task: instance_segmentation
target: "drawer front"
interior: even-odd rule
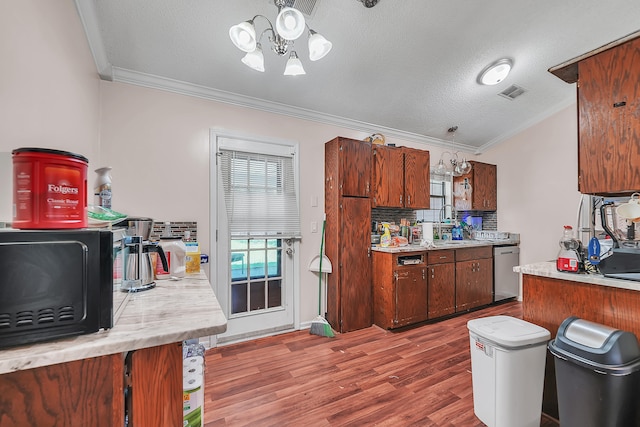
[[[475,260],[476,259],[493,258],[493,246],[484,246],[482,247],[469,248],[459,249],[456,250],[456,260],[459,261]]]
[[[433,250],[427,252],[427,261],[428,265],[440,264],[445,263],[453,263],[456,259],[454,250]]]

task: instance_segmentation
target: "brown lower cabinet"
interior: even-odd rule
[[[390,254],[374,251],[373,255],[374,323],[386,329],[391,329],[427,320],[427,284],[425,256],[424,252]],[[379,270],[383,274],[376,274]]]
[[[428,262],[427,272],[428,280],[428,315],[429,319],[433,319],[444,316],[454,314],[456,306],[455,277],[455,250],[439,250],[427,252]]]
[[[4,427],[23,426],[99,426],[111,427],[124,425],[125,415],[125,387],[130,386],[128,413],[130,426],[141,427],[171,427],[182,425],[182,355],[181,342],[161,346],[137,350],[128,355],[120,353],[19,371],[0,375],[0,425]]]
[[[456,312],[467,311],[471,309],[490,304],[493,302],[493,258],[492,247],[488,246],[486,247],[470,248],[460,249],[456,250]]]
[[[606,325],[614,328],[632,332],[640,339],[640,291],[604,286],[525,274],[523,278],[523,319],[527,321],[543,327],[550,331],[552,339],[556,336],[559,327],[563,320],[571,316]],[[555,363],[554,356],[547,352],[542,408],[543,412],[557,419],[558,415],[558,405],[555,375]]]
[[[467,311],[493,303],[493,253],[491,245],[482,247],[393,253],[373,251],[373,299],[374,323],[382,328],[391,329]]]

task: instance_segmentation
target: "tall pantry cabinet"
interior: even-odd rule
[[[327,310],[326,317],[334,330],[343,333],[372,326],[371,239],[371,207],[370,202],[371,182],[371,143],[341,137],[337,137],[325,144],[325,207],[326,219],[325,242],[325,253],[332,263],[333,272],[328,275],[327,288]]]

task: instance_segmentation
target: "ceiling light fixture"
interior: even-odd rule
[[[457,151],[455,151],[455,133],[459,126],[453,126],[448,129],[448,132],[452,134],[452,151],[450,152],[446,151],[441,154],[439,161],[434,170],[434,173],[440,175],[450,175],[455,177],[467,174],[471,171],[472,167],[471,163],[468,162],[465,157],[462,157],[462,161],[459,160]],[[448,154],[450,158],[447,165],[444,161],[444,154]]]
[[[479,74],[477,79],[478,83],[485,85],[495,85],[503,81],[508,75],[513,65],[513,60],[506,58],[504,58],[494,62],[483,69],[481,73]]]
[[[286,6],[286,0],[274,0],[274,4],[278,9],[278,14],[275,21],[275,28],[269,19],[262,15],[256,15],[251,20],[232,26],[229,31],[229,36],[236,47],[247,53],[241,60],[244,64],[257,71],[264,72],[264,58],[260,41],[265,33],[270,33],[269,40],[272,44],[272,50],[281,57],[289,53],[289,49],[300,36],[308,29],[308,47],[310,60],[315,61],[324,57],[332,49],[332,43],[320,34],[313,30],[306,24],[303,14],[295,8]],[[283,75],[297,75],[306,74],[296,51],[291,50]],[[258,16],[267,21],[268,27],[258,36],[253,22]]]

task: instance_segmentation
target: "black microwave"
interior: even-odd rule
[[[107,329],[113,327],[113,236],[111,231],[94,229],[54,230],[26,230],[0,229],[0,348],[26,344],[63,337],[92,333],[102,328]]]

